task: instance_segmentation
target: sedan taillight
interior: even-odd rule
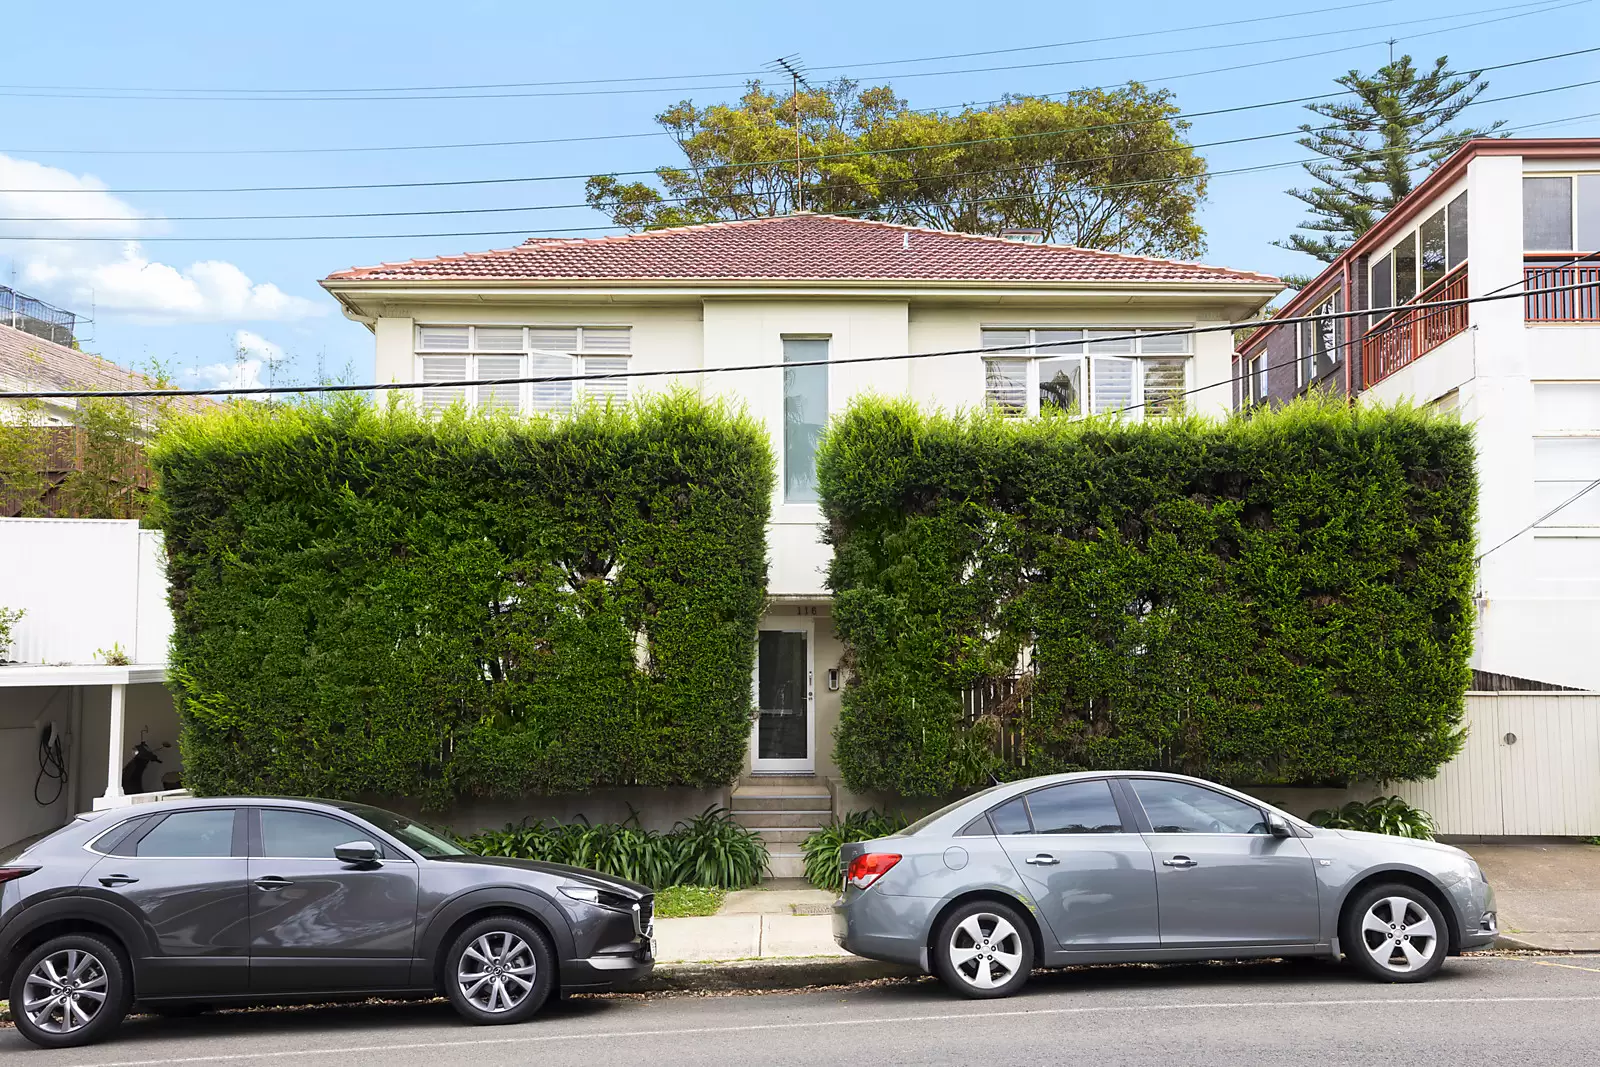
[[[846,874],[846,881],[857,888],[863,890],[871,886],[899,862],[902,857],[898,854],[869,853],[858,856],[851,861]]]
[[[36,865],[27,867],[0,867],[0,884],[14,880],[35,872],[39,869]]]

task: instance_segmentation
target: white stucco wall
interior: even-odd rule
[[[1428,404],[1457,389],[1457,412],[1475,429],[1480,490],[1478,524],[1479,550],[1489,553],[1480,563],[1474,666],[1484,670],[1588,689],[1600,689],[1600,657],[1594,654],[1595,635],[1600,635],[1600,527],[1557,529],[1558,523],[1513,537],[1542,512],[1535,499],[1536,383],[1600,381],[1600,326],[1580,324],[1526,325],[1523,301],[1509,298],[1470,305],[1468,330],[1366,391],[1363,403],[1408,399]],[[1525,171],[1553,169],[1517,156],[1478,156],[1468,163],[1470,254],[1468,260],[1469,296],[1519,290],[1523,280],[1522,181]],[[1585,166],[1562,165],[1559,170],[1600,170],[1600,160]],[[1438,197],[1441,204],[1461,191],[1458,185]],[[1600,410],[1590,425],[1600,429]]]

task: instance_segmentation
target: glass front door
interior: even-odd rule
[[[809,630],[760,630],[758,641],[758,657],[755,686],[758,716],[753,742],[752,769],[756,771],[809,771],[813,769],[812,684],[810,634]]]

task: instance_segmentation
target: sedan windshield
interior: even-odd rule
[[[378,828],[402,841],[426,858],[439,858],[468,855],[467,851],[456,844],[449,833],[386,810],[364,805],[352,804],[340,804],[341,808],[368,821]]]

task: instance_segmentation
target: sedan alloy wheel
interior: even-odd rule
[[[1385,969],[1403,974],[1421,969],[1431,960],[1438,947],[1438,931],[1433,919],[1419,903],[1405,896],[1388,896],[1379,899],[1367,909],[1362,921],[1361,934],[1364,947],[1373,960]]]

